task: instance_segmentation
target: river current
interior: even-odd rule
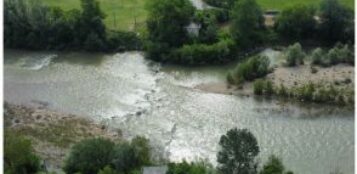
[[[141,52],[130,52],[114,54],[58,53],[50,52],[32,52],[17,50],[5,50],[4,79],[4,96],[6,101],[17,104],[34,105],[46,103],[47,107],[53,110],[85,116],[112,127],[121,129],[124,137],[130,138],[136,135],[142,135],[149,138],[156,151],[173,161],[207,159],[215,165],[219,137],[233,127],[250,129],[257,138],[260,148],[259,162],[265,162],[269,155],[274,154],[281,157],[286,167],[295,173],[308,174],[325,174],[338,170],[346,174],[354,173],[354,115],[353,110],[345,109],[332,106],[302,106],[298,104],[248,97],[217,94],[199,90],[194,88],[198,84],[223,83],[227,72],[234,64],[218,67],[210,66],[191,68],[176,66],[164,66],[145,60]]]

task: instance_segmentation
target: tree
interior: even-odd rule
[[[219,7],[227,9],[231,9],[234,5],[234,3],[238,0],[204,0],[206,3],[212,6]]]
[[[147,29],[148,27],[148,37],[149,41],[156,43],[167,43],[169,47],[179,47],[188,40],[188,36],[187,32],[185,28],[190,22],[190,20],[194,13],[194,8],[189,0],[151,0],[147,6],[148,10]]]
[[[138,136],[134,138],[133,138],[131,142],[131,145],[134,149],[135,155],[138,160],[140,166],[141,165],[146,165],[150,164],[150,158],[151,156],[150,151],[149,140],[143,137]]]
[[[267,163],[265,165],[264,163],[263,169],[258,173],[261,174],[292,174],[294,173],[290,171],[286,171],[285,173],[285,168],[281,160],[277,157],[273,155],[271,156],[270,156]]]
[[[8,131],[5,131],[4,148],[4,169],[5,173],[9,174],[30,173],[35,173],[39,171],[40,169],[40,164],[39,157],[32,152],[34,151],[32,146],[31,141],[17,134],[12,133]]]
[[[255,0],[239,0],[235,5],[232,11],[232,23],[231,30],[233,37],[239,46],[244,49],[251,49],[263,43],[263,37],[264,33],[263,32],[265,28],[264,25],[264,20],[262,11],[258,5]]]
[[[315,32],[316,24],[316,20],[314,19],[315,11],[312,7],[301,5],[297,6],[294,6],[290,8],[283,10],[279,17],[278,18],[276,26],[276,29],[279,34],[285,38],[295,41],[311,38]]]
[[[101,10],[99,4],[99,2],[95,0],[81,0],[81,5],[82,11],[81,11],[79,24],[75,30],[77,31],[76,34],[82,42],[85,42],[91,34],[92,35],[91,37],[95,35],[97,35],[99,40],[103,40],[102,41],[106,39],[106,35],[105,26],[103,22],[104,18],[105,20],[105,16],[104,14]]]
[[[321,2],[320,9],[320,17],[321,23],[319,28],[322,36],[322,39],[330,43],[330,44],[334,44],[335,42],[340,41],[345,42],[349,40],[352,41],[354,40],[354,22],[353,11],[344,6],[340,4],[338,0],[324,0]]]
[[[84,140],[73,146],[69,155],[65,162],[64,171],[69,174],[79,172],[83,174],[90,174],[97,173],[106,166],[111,163],[114,146],[114,143],[109,140],[102,138],[96,138]]]
[[[218,169],[222,174],[252,174],[257,173],[257,163],[255,162],[255,158],[259,152],[259,147],[256,139],[253,134],[246,129],[239,129],[235,128],[228,131],[226,135],[222,135],[220,139],[219,144],[221,148],[217,155]]]

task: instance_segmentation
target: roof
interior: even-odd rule
[[[166,166],[151,166],[149,167],[143,167],[143,171],[142,174],[166,174],[166,173],[168,169],[168,167]]]

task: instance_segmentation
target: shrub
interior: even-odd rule
[[[249,81],[253,80],[257,78],[263,77],[270,72],[269,66],[270,62],[268,58],[269,57],[259,55],[250,58],[247,60],[241,63],[239,63],[233,71],[231,75],[235,83],[237,84],[241,83],[245,81]]]
[[[142,137],[135,137],[130,143],[125,141],[118,144],[115,144],[111,141],[103,138],[99,138],[84,140],[73,146],[70,153],[69,157],[65,161],[64,171],[67,173],[74,173],[89,174],[101,172],[107,173],[114,172],[124,173],[128,173],[133,171],[143,165],[150,164],[150,149],[148,140]]]
[[[305,54],[303,50],[302,49],[301,45],[299,43],[295,43],[294,45],[288,47],[285,52],[284,54],[286,61],[287,65],[290,66],[294,66],[305,63],[303,61]]]
[[[265,84],[263,80],[259,79],[255,81],[253,85],[253,88],[254,94],[258,95],[262,95],[264,90],[264,84]]]
[[[269,80],[267,80],[265,84],[265,92],[267,95],[271,95],[275,93],[274,92],[273,83]]]
[[[67,173],[74,173],[79,172],[83,174],[89,174],[98,173],[100,169],[102,169],[109,164],[110,164],[113,157],[113,153],[114,143],[109,140],[101,138],[92,139],[84,140],[73,146],[69,155],[65,162],[64,171]]]
[[[17,134],[15,134],[9,131],[5,131],[4,148],[4,169],[5,173],[9,174],[30,173],[35,173],[39,171],[40,169],[40,161],[38,156],[34,154],[34,150],[33,148],[30,140],[23,137]]]
[[[210,45],[204,44],[200,44],[184,45],[183,47],[173,50],[168,57],[170,57],[168,61],[177,63],[182,64],[194,65],[201,64],[206,64],[223,63],[233,59],[234,57],[233,52],[234,48],[234,44],[233,41],[228,39],[229,40],[223,40],[216,43]]]
[[[169,163],[168,166],[168,170],[166,174],[209,174],[213,173],[213,171],[212,166],[203,162],[193,163],[188,163],[185,161],[184,161],[180,163]]]
[[[288,90],[286,88],[283,84],[280,84],[280,88],[278,90],[277,94],[280,96],[286,97],[290,94],[288,94]]]
[[[276,29],[278,33],[282,36],[287,39],[296,41],[299,40],[306,39],[310,39],[313,35],[315,32],[316,24],[316,20],[314,19],[315,11],[312,7],[308,6],[301,5],[297,6],[294,6],[284,10],[282,12],[279,16],[277,20]]]
[[[261,174],[293,174],[293,172],[289,171],[285,171],[285,167],[282,162],[279,158],[273,155],[269,157],[269,158],[265,165],[264,163],[263,169],[258,173]]]
[[[323,62],[324,56],[325,56],[323,50],[321,48],[317,48],[313,50],[312,55],[311,53],[312,64],[319,65],[320,63],[320,66]]]

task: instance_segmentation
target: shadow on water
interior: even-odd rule
[[[96,66],[100,66],[104,60],[106,56],[108,56],[107,54],[99,53],[84,53],[77,52],[73,53],[63,53],[59,54],[59,58],[54,60],[55,63],[63,63],[63,62],[72,64],[83,65]]]

